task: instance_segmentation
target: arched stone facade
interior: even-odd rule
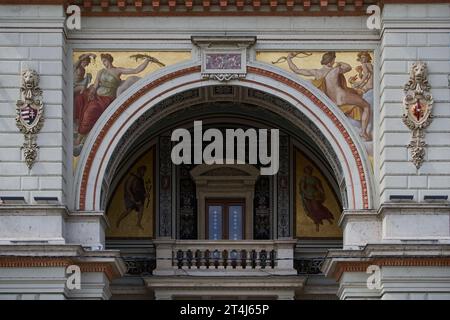
[[[108,163],[108,159],[113,151],[121,136],[141,115],[158,103],[178,93],[192,88],[221,84],[213,80],[203,80],[199,72],[201,68],[194,63],[182,65],[166,70],[161,74],[153,74],[137,83],[125,94],[112,104],[99,120],[95,126],[86,144],[86,150],[82,155],[79,167],[76,174],[76,186],[77,194],[75,206],[80,210],[96,211],[100,209],[100,202],[101,182]],[[327,97],[309,84],[301,80],[272,67],[256,63],[248,66],[248,73],[245,79],[230,81],[230,85],[242,86],[258,90],[282,99],[298,109],[317,126],[324,137],[330,141],[338,158],[343,165],[343,174],[345,178],[349,210],[369,209],[372,204],[371,195],[373,188],[372,175],[370,165],[351,126],[346,123],[345,117],[334,109],[333,105]]]
[[[65,0],[4,0],[0,5],[0,216],[0,299],[81,299],[138,298],[234,297],[288,299],[296,298],[387,299],[450,299],[450,148],[449,143],[450,1],[401,0],[301,1],[159,1],[72,0],[81,9],[81,29],[70,29]],[[255,181],[252,218],[247,216],[247,239],[202,239],[197,233],[181,232],[181,214],[188,216],[183,223],[205,228],[207,219],[198,218],[196,206],[181,208],[181,182],[186,183],[187,202],[195,203],[196,186],[190,173],[196,166],[172,165],[170,133],[180,124],[189,129],[196,116],[205,120],[205,129],[223,121],[223,127],[279,128],[284,162],[278,175]],[[358,95],[357,103],[340,100],[323,86],[330,68],[344,77],[328,86]],[[153,197],[143,194],[139,200],[125,206],[125,184],[131,173],[141,194],[151,182]],[[223,207],[229,218],[229,207],[244,199],[247,211],[251,211],[252,191],[242,198],[243,189],[240,185]],[[98,94],[95,81],[103,71],[117,66],[105,81],[106,94]],[[79,269],[83,289],[72,290],[66,279]],[[146,220],[147,229],[134,232],[140,225],[142,203],[155,218]],[[93,112],[80,131],[80,115],[94,99]],[[372,5],[379,5],[372,22],[365,12]],[[312,196],[307,194],[306,182],[320,190]],[[308,203],[324,215],[315,221]],[[205,109],[209,106],[218,117],[212,121]],[[321,189],[328,191],[328,210]],[[263,222],[252,230],[250,220]],[[113,197],[116,211],[108,213]],[[222,98],[213,91],[225,89]],[[158,166],[163,158],[170,165]],[[232,111],[220,113],[223,105]],[[366,281],[376,278],[376,287]],[[157,207],[163,198],[164,210]],[[235,93],[226,97],[230,87]],[[167,217],[171,223],[159,223]]]

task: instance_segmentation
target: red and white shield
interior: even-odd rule
[[[29,104],[25,104],[21,107],[19,112],[20,120],[25,127],[30,128],[34,127],[37,123],[39,121],[40,115],[40,111],[41,113],[39,106],[38,106],[28,103]]]
[[[404,104],[406,108],[407,114],[407,118],[416,126],[420,126],[424,124],[429,118],[431,114],[432,101],[423,97],[417,97],[415,98],[405,99]]]

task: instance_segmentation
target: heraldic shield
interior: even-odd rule
[[[419,95],[413,96],[409,95],[405,97],[403,104],[405,108],[404,119],[405,124],[412,130],[417,129],[423,129],[429,126],[431,118],[431,114],[433,101],[430,96],[424,97],[423,95]]]
[[[425,138],[425,130],[431,123],[433,118],[432,113],[433,99],[430,93],[431,86],[428,82],[427,64],[423,62],[416,62],[411,67],[410,74],[410,78],[404,89],[405,95],[403,102],[404,109],[403,120],[404,123],[412,132],[411,142],[406,146],[411,149],[411,159],[418,170],[420,168],[425,160],[425,149],[426,145]]]
[[[42,100],[42,91],[39,87],[39,76],[36,71],[28,69],[22,72],[22,82],[20,90],[20,98],[16,104],[16,124],[19,129],[24,135],[24,143],[22,148],[24,152],[24,159],[29,169],[31,169],[37,157],[37,151],[38,147],[36,143],[36,136],[43,126],[44,118],[43,116],[44,108]]]
[[[21,132],[26,133],[24,134],[31,133],[36,133],[40,126],[39,125],[42,119],[43,107],[42,103],[30,102],[23,103],[22,101],[19,101],[17,106],[18,108],[17,112],[18,122],[18,126]]]

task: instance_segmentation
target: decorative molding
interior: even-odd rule
[[[376,265],[380,267],[446,267],[450,267],[450,258],[434,257],[428,257],[408,258],[404,257],[400,258],[394,257],[396,258],[384,258],[372,259],[369,261],[348,261],[344,262],[342,261],[338,262],[332,276],[337,282],[341,278],[342,274],[346,272],[362,272],[366,273],[367,268],[371,265]]]
[[[39,74],[34,70],[28,69],[23,71],[21,77],[20,98],[16,104],[16,124],[19,129],[24,135],[25,141],[22,148],[24,151],[25,162],[30,170],[36,160],[38,147],[36,141],[37,134],[42,128],[44,121],[43,113],[44,111],[44,107],[42,101],[42,91],[39,87]]]
[[[1,0],[6,4],[27,4],[62,5],[75,4],[81,6],[83,16],[206,16],[329,16],[366,16],[366,9],[368,5],[376,4],[381,6],[387,3],[426,3],[425,0],[329,0],[312,0],[296,2],[292,0],[285,1],[261,0],[214,1],[196,1],[188,0],[180,2],[169,0],[156,0],[152,1],[134,0],[52,0]],[[449,0],[433,0],[437,2],[444,3]]]
[[[222,82],[227,82],[233,80],[238,80],[242,78],[245,78],[246,74],[242,74],[224,73],[215,73],[213,74],[206,73],[202,74],[202,76],[203,78],[215,80]]]
[[[289,141],[289,137],[285,135],[281,135],[280,137],[279,158],[279,170],[277,174],[277,193],[278,197],[277,202],[278,234],[278,238],[286,238],[291,236],[290,219],[290,172],[290,162]]]
[[[0,268],[31,268],[44,267],[48,268],[53,267],[63,267],[65,268],[71,265],[78,265],[81,272],[104,272],[110,281],[115,278],[120,277],[120,272],[117,271],[110,262],[103,263],[99,262],[81,262],[71,258],[42,257],[24,257],[12,256],[10,257],[6,256],[4,257],[0,257]]]
[[[253,216],[254,214],[254,228],[253,235],[255,240],[268,240],[271,238],[271,234],[272,228],[271,224],[273,201],[273,194],[272,177],[264,176],[260,176],[256,182],[255,186],[254,209]]]
[[[49,267],[66,267],[73,264],[73,260],[69,258],[56,258],[34,257],[33,258],[27,257],[21,257],[13,256],[9,257],[8,256],[4,257],[0,257],[0,268],[14,268]]]
[[[209,177],[217,177],[222,178],[229,181],[231,177],[236,177],[240,180],[244,180],[249,179],[254,183],[259,175],[259,170],[252,165],[246,164],[213,164],[211,165],[203,164],[195,167],[190,173],[196,183],[200,181],[207,180],[215,179]]]
[[[172,169],[171,150],[172,144],[169,136],[160,136],[159,141],[159,237],[170,237],[172,234]]]
[[[121,276],[120,273],[115,270],[114,269],[110,264],[100,263],[81,263],[77,265],[79,265],[81,273],[82,272],[98,272],[105,273],[105,274],[109,281],[110,281]]]
[[[433,118],[432,114],[433,99],[430,93],[430,87],[428,80],[427,64],[419,61],[413,64],[410,71],[410,79],[404,88],[405,96],[403,100],[403,105],[404,109],[403,120],[404,124],[412,131],[412,136],[410,144],[407,147],[411,149],[412,161],[418,170],[420,168],[425,160],[425,149],[426,145],[425,138],[425,130],[431,123]]]
[[[79,210],[85,210],[87,197],[88,186],[88,182],[93,167],[93,163],[103,139],[117,120],[124,112],[130,106],[147,92],[163,84],[183,76],[200,72],[201,68],[198,64],[197,65],[181,69],[165,75],[146,85],[137,91],[122,104],[109,118],[93,143],[83,167],[79,190]],[[363,161],[354,141],[344,125],[323,102],[306,88],[300,84],[277,73],[252,66],[247,67],[248,72],[260,76],[270,78],[280,83],[296,90],[307,97],[318,107],[324,112],[326,116],[332,120],[345,140],[351,151],[351,153],[356,162],[361,188],[363,208],[368,210],[369,204],[368,182],[364,168]],[[95,185],[97,185],[100,179],[100,171],[96,172]],[[145,103],[149,103],[163,94],[159,94]],[[106,153],[104,153],[101,159],[102,164],[106,159]],[[285,92],[280,88],[271,88],[279,92]],[[96,203],[96,195],[94,192],[93,203]],[[355,195],[353,192],[353,206],[355,203]],[[247,78],[242,81],[251,82]],[[162,92],[165,93],[171,91],[172,89]],[[152,111],[147,116],[151,117]],[[348,182],[353,185],[353,180]],[[202,82],[200,80],[195,82]],[[347,170],[349,168],[347,163]]]
[[[127,272],[126,273],[127,275],[138,276],[143,276],[152,275],[153,271],[156,267],[156,261],[154,258],[150,258],[144,257],[146,258],[138,257],[124,257],[124,262],[127,268]]]
[[[178,220],[179,239],[197,239],[198,237],[197,223],[198,219],[197,217],[198,213],[197,207],[196,188],[195,182],[193,180],[190,175],[190,171],[196,166],[192,164],[181,164],[178,168],[177,182],[178,192],[178,212],[177,216]]]
[[[321,269],[324,262],[324,258],[301,258],[299,259],[295,259],[294,262],[294,268],[297,270],[298,274],[320,274],[322,273]]]

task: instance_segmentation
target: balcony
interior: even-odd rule
[[[156,267],[151,276],[143,277],[146,286],[154,295],[156,299],[193,298],[206,297],[255,297],[267,299],[293,299],[295,295],[303,290],[306,278],[298,275],[294,267],[294,256],[295,240],[246,240],[238,241],[222,240],[218,241],[206,240],[154,240],[156,255]]]
[[[153,273],[155,275],[192,275],[223,276],[230,275],[234,276],[241,275],[249,275],[253,276],[262,275],[294,275],[298,273],[294,268],[294,254],[295,240],[272,240],[262,241],[250,240],[236,241],[222,240],[218,241],[206,240],[158,240],[154,242],[156,250],[156,268]]]

